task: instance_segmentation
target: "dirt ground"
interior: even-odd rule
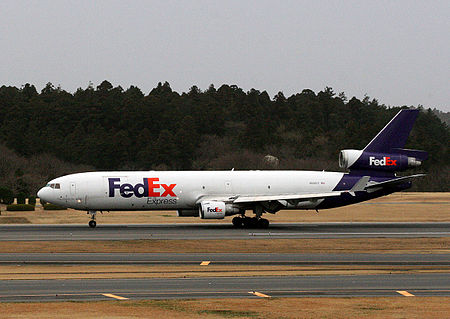
[[[24,264],[6,265],[0,265],[0,280],[32,280],[73,279],[148,278],[183,278],[243,276],[247,277],[260,276],[285,276],[362,275],[408,273],[450,273],[450,266],[379,266],[375,265],[353,266],[344,265],[340,266],[280,266],[216,265],[212,262],[209,266],[193,265],[126,265],[126,269],[121,265],[72,265],[68,266],[52,265],[28,265]]]
[[[347,318],[373,318],[377,319],[392,318],[447,318],[450,311],[450,298],[442,297],[401,297],[357,298],[297,298],[229,299],[177,300],[122,301],[86,302],[10,303],[0,303],[1,318],[71,318],[75,319],[94,318],[210,318],[263,318],[267,319],[284,318],[328,318],[332,319]]]
[[[450,193],[415,193],[405,192],[394,194],[358,204],[316,212],[303,210],[285,211],[278,212],[274,215],[270,214],[264,216],[273,222],[375,222],[450,222]],[[168,223],[172,224],[181,223],[230,223],[232,218],[228,217],[223,220],[203,220],[193,217],[177,217],[175,211],[148,211],[126,212],[119,211],[117,212],[107,212],[97,215],[97,223],[102,224],[125,224],[144,223],[161,224]],[[1,206],[0,224],[13,223],[54,224],[87,224],[89,217],[84,211],[69,210],[55,211],[45,211],[39,206],[32,212],[8,212]]]
[[[35,252],[46,253],[119,253],[123,252],[136,253],[253,253],[364,253],[450,253],[450,236],[441,238],[369,238],[346,238],[324,239],[263,239],[241,240],[154,240],[104,241],[0,241],[0,253],[31,253]]]

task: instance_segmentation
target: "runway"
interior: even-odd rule
[[[0,225],[0,241],[50,241],[73,240],[125,240],[158,239],[168,240],[175,239],[195,239],[199,240],[206,239],[247,239],[270,238],[377,238],[382,237],[386,238],[405,237],[413,238],[422,237],[450,237],[450,223],[436,223],[431,223],[291,223],[287,224],[273,223],[269,229],[238,229],[229,224],[208,223],[186,224],[168,224],[111,225],[101,224],[93,230],[86,225]]]
[[[46,279],[44,273],[36,280],[0,280],[0,302],[103,300],[190,298],[251,298],[294,297],[411,296],[450,296],[450,254],[441,249],[440,253],[385,254],[379,253],[244,253],[0,253],[0,266],[4,267],[27,265],[71,266],[116,265],[120,266],[139,265],[150,267],[158,265],[196,267],[206,262],[209,271],[214,271],[214,266],[263,266],[312,266],[318,268],[326,266],[349,270],[353,266],[361,266],[365,269],[374,266],[384,266],[388,269],[414,270],[414,273],[402,273],[361,275],[351,275],[259,276],[251,271],[244,277],[156,278],[121,279]],[[0,241],[55,241],[70,240],[99,241],[154,239],[169,240],[212,239],[307,238],[393,238],[450,237],[450,223],[318,223],[274,224],[268,229],[237,229],[227,224],[200,224],[142,225],[100,225],[94,230],[85,225],[0,225]],[[198,274],[202,275],[203,268],[195,268]]]
[[[320,276],[244,277],[222,277],[167,279],[130,279],[58,280],[0,280],[0,301],[44,301],[138,299],[202,298],[253,298],[329,296],[327,297],[380,296],[450,296],[450,274],[392,274],[388,275]]]
[[[276,253],[255,253],[251,254],[245,253],[50,253],[0,253],[0,265],[19,265],[23,264],[30,265],[150,265],[198,265],[206,260],[211,265],[288,265],[292,266],[299,265],[383,265],[397,266],[404,265],[439,266],[450,266],[450,254],[365,254],[361,253],[351,254],[335,254],[323,253],[319,254],[303,253],[280,254]]]

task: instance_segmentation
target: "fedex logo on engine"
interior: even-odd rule
[[[389,157],[384,157],[381,159],[376,159],[376,158],[371,156],[370,158],[369,156],[369,165],[380,166],[394,166],[398,165],[396,164],[397,160],[393,160]]]
[[[223,210],[218,207],[213,208],[207,207],[207,211],[210,212],[223,212],[221,211]]]
[[[119,190],[120,196],[125,198],[129,198],[133,196],[133,195],[139,198],[146,197],[165,197],[169,196],[174,197],[178,197],[174,192],[175,184],[158,184],[159,178],[143,178],[143,183],[139,183],[134,185],[128,183],[120,184],[120,178],[108,178],[109,184],[109,197],[115,197],[115,189]]]

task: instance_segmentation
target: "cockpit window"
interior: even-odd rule
[[[45,185],[53,189],[60,189],[60,183],[53,183]]]
[[[55,184],[55,189],[60,189],[60,184],[58,183]]]

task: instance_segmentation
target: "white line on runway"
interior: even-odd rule
[[[251,291],[247,293],[252,294],[259,297],[266,298],[271,298],[271,296],[258,292],[254,291]]]
[[[128,300],[128,298],[122,297],[117,295],[111,294],[101,294],[104,296],[120,300]]]
[[[398,293],[406,297],[410,297],[414,296],[414,295],[406,291],[395,291]]]

